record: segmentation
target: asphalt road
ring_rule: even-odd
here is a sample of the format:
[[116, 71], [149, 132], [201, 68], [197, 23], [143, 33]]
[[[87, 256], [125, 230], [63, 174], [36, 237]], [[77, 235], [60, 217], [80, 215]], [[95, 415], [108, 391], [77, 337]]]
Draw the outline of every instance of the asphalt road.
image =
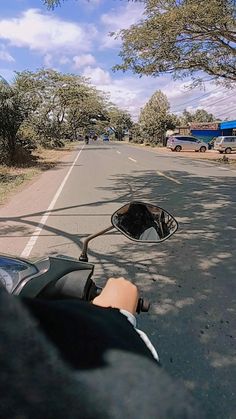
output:
[[140, 287], [141, 293], [152, 301], [150, 312], [139, 317], [139, 327], [146, 331], [157, 348], [163, 367], [173, 376], [182, 380], [200, 402], [208, 418], [236, 419], [236, 347], [235, 343], [236, 317], [235, 288], [236, 256], [236, 224], [235, 211], [236, 191], [235, 187], [236, 171], [219, 164], [185, 158], [184, 154], [158, 153], [133, 147], [126, 144], [96, 142], [66, 156], [55, 169], [44, 173], [11, 198], [7, 204], [0, 208], [0, 248], [2, 252], [36, 258], [48, 254], [64, 254], [77, 257], [80, 253], [82, 240], [88, 235], [109, 226], [111, 214], [124, 203], [134, 199], [155, 203], [166, 209], [179, 220], [179, 231], [168, 241], [158, 245], [147, 245], [134, 243], [114, 231], [93, 241], [90, 246], [90, 260], [96, 264], [96, 280], [102, 285], [109, 276], [122, 275], [129, 278]]

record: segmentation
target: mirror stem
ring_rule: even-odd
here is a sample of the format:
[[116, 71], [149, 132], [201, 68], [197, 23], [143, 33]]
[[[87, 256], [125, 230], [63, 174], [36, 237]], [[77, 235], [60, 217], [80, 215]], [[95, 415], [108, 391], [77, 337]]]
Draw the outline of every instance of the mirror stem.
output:
[[113, 226], [109, 226], [109, 227], [99, 232], [89, 236], [86, 238], [83, 244], [83, 248], [81, 254], [79, 258], [79, 260], [84, 262], [88, 262], [88, 258], [87, 254], [88, 248], [88, 243], [93, 239], [110, 231], [115, 228]]

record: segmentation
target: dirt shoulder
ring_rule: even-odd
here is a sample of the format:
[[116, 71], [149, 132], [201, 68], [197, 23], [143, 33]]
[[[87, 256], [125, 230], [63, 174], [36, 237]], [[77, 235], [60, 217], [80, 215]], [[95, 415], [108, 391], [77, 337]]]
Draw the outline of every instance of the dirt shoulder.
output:
[[236, 165], [236, 153], [232, 153], [227, 155], [223, 154], [221, 154], [218, 152], [214, 150], [208, 150], [204, 153], [196, 152], [190, 152], [182, 151], [178, 153], [179, 152], [173, 152], [169, 149], [166, 147], [162, 147], [158, 146], [154, 147], [143, 145], [145, 144], [139, 144], [127, 142], [129, 145], [151, 151], [151, 152], [155, 152], [166, 155], [174, 156], [177, 158], [188, 158], [200, 160], [207, 160], [216, 161], [217, 163], [221, 162], [224, 163], [224, 158], [228, 158], [229, 165], [230, 164]]
[[66, 155], [77, 147], [77, 146], [82, 143], [75, 142], [67, 144], [64, 148], [51, 150], [41, 149], [36, 151], [31, 155], [36, 159], [26, 167], [11, 167], [0, 165], [0, 205], [6, 202], [6, 201], [13, 193], [17, 191], [21, 188], [27, 183], [41, 173], [47, 170], [49, 170], [60, 164], [61, 159], [63, 159]]

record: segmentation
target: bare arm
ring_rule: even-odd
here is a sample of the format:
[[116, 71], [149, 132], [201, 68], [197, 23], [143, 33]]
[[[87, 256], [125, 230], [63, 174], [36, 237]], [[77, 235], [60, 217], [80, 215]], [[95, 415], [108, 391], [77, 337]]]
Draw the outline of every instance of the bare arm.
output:
[[138, 302], [138, 290], [136, 286], [129, 281], [121, 277], [118, 278], [110, 278], [107, 282], [103, 290], [100, 295], [93, 300], [93, 304], [103, 307], [109, 307], [116, 308], [128, 311], [134, 315], [135, 314]]

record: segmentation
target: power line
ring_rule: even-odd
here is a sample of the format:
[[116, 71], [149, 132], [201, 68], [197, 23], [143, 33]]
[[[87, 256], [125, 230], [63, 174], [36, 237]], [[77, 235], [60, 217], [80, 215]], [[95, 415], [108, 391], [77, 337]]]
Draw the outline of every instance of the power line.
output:
[[191, 103], [208, 95], [218, 90], [218, 88], [215, 89], [210, 92], [204, 94], [195, 98], [182, 103], [178, 105], [177, 104], [177, 108], [180, 107], [181, 107], [186, 104]]
[[236, 112], [236, 107], [228, 109], [227, 110], [227, 111], [220, 113], [219, 116], [220, 117], [224, 115], [229, 113], [230, 112], [234, 111], [235, 110]]
[[214, 102], [210, 102], [209, 104], [206, 104], [206, 106], [211, 106], [220, 102], [227, 100], [232, 97], [235, 97], [236, 93], [234, 93], [226, 97], [220, 99]]
[[[212, 106], [223, 101], [225, 101], [232, 97], [234, 97], [236, 94], [236, 93], [234, 93], [230, 95], [226, 97], [225, 97], [213, 102], [211, 102], [205, 105], [205, 106], [210, 107], [208, 106]], [[175, 112], [175, 110], [171, 110], [174, 112]]]

